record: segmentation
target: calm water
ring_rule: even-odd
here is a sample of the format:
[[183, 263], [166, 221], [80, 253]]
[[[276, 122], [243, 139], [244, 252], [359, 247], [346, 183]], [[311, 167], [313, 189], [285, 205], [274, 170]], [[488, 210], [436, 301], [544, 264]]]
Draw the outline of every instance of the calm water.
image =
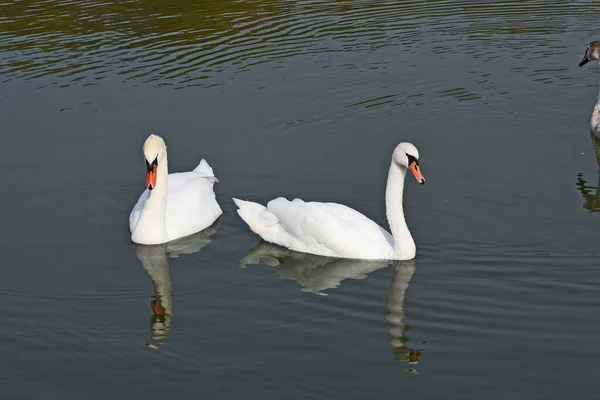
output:
[[[600, 7], [587, 1], [507, 1], [488, 4], [463, 1], [159, 1], [0, 1], [0, 205], [0, 296], [3, 324], [0, 343], [0, 392], [2, 399], [392, 399], [596, 399], [598, 395], [600, 247], [600, 184], [595, 143], [589, 133], [589, 118], [598, 93], [598, 64], [577, 68], [586, 42], [596, 39]], [[407, 181], [405, 200], [407, 219], [417, 244], [417, 259], [396, 265], [325, 259], [286, 252], [261, 242], [235, 214], [231, 196], [264, 202], [279, 195], [350, 204], [386, 227], [383, 193], [392, 147], [404, 139], [419, 146], [426, 186]], [[191, 169], [205, 156], [221, 181], [215, 188], [225, 215], [209, 230], [178, 243], [150, 248], [130, 244], [127, 217], [144, 186], [141, 146], [148, 133], [160, 133], [168, 141], [171, 172]]]

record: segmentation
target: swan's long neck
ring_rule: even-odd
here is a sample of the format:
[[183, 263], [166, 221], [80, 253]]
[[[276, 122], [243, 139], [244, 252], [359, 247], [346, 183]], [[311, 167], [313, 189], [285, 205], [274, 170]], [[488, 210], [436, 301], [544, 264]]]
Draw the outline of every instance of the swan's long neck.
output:
[[406, 172], [406, 168], [399, 166], [392, 160], [388, 176], [386, 191], [386, 213], [391, 232], [394, 240], [394, 251], [399, 259], [410, 259], [414, 258], [416, 251], [416, 246], [404, 218], [403, 205], [403, 192]]
[[150, 244], [155, 244], [164, 243], [167, 235], [166, 228], [166, 211], [168, 192], [168, 163], [166, 149], [162, 152], [157, 166], [156, 181], [156, 187], [149, 192], [149, 196], [145, 202], [139, 218], [138, 222], [132, 235], [132, 239], [138, 238], [137, 243]]

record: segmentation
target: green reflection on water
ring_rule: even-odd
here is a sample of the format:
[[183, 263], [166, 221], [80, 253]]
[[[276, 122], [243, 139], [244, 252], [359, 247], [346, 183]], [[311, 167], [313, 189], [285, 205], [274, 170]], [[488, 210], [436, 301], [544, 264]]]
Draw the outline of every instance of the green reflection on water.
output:
[[[585, 8], [585, 18], [595, 18], [600, 10], [591, 10], [581, 2], [515, 1], [480, 4], [452, 1], [408, 1], [390, 2], [349, 0], [296, 2], [268, 0], [247, 1], [215, 0], [192, 2], [179, 0], [163, 1], [158, 0], [117, 2], [39, 1], [7, 1], [2, 6], [0, 46], [0, 74], [5, 75], [2, 79], [34, 79], [51, 75], [66, 77], [72, 81], [99, 79], [115, 73], [130, 79], [142, 78], [149, 81], [167, 81], [183, 84], [202, 80], [232, 66], [237, 70], [246, 70], [255, 64], [283, 59], [302, 54], [329, 51], [369, 51], [388, 46], [413, 47], [421, 41], [443, 53], [457, 51], [447, 46], [435, 47], [449, 36], [455, 36], [473, 48], [473, 55], [485, 49], [496, 36], [519, 38], [519, 43], [503, 42], [499, 46], [512, 46], [523, 50], [538, 47], [538, 42], [526, 38], [563, 32], [565, 23], [556, 23]], [[459, 99], [468, 100], [478, 98], [477, 94], [464, 92]]]

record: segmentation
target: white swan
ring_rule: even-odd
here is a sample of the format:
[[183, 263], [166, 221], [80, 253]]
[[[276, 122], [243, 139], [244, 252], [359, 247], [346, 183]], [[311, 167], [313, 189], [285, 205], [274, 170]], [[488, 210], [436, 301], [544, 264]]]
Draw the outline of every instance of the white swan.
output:
[[333, 203], [305, 202], [299, 199], [290, 200], [280, 197], [270, 201], [266, 208], [259, 204], [234, 198], [240, 216], [249, 226], [251, 230], [267, 241], [300, 252], [332, 257], [359, 259], [408, 260], [415, 257], [416, 247], [405, 221], [402, 203], [406, 170], [410, 169], [419, 183], [424, 184], [425, 180], [419, 168], [419, 152], [413, 144], [404, 142], [399, 144], [394, 150], [388, 176], [386, 192], [386, 213], [392, 235], [376, 223], [357, 211], [341, 204]]
[[212, 168], [203, 158], [195, 169], [189, 172], [168, 174], [168, 164], [166, 146], [162, 138], [156, 135], [150, 135], [145, 142], [143, 148], [147, 168], [146, 183], [147, 188], [141, 195], [130, 215], [129, 220], [131, 239], [134, 243], [147, 245], [162, 244], [200, 231], [210, 226], [223, 213], [216, 200], [213, 188], [214, 183], [219, 181], [215, 178]]

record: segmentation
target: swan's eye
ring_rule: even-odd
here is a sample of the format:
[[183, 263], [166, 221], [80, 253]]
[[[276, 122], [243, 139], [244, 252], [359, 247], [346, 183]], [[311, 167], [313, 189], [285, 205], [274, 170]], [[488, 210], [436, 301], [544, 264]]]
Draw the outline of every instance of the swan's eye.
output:
[[410, 165], [414, 162], [417, 165], [419, 165], [419, 163], [418, 159], [411, 155], [409, 155], [407, 154], [408, 161], [408, 165]]

